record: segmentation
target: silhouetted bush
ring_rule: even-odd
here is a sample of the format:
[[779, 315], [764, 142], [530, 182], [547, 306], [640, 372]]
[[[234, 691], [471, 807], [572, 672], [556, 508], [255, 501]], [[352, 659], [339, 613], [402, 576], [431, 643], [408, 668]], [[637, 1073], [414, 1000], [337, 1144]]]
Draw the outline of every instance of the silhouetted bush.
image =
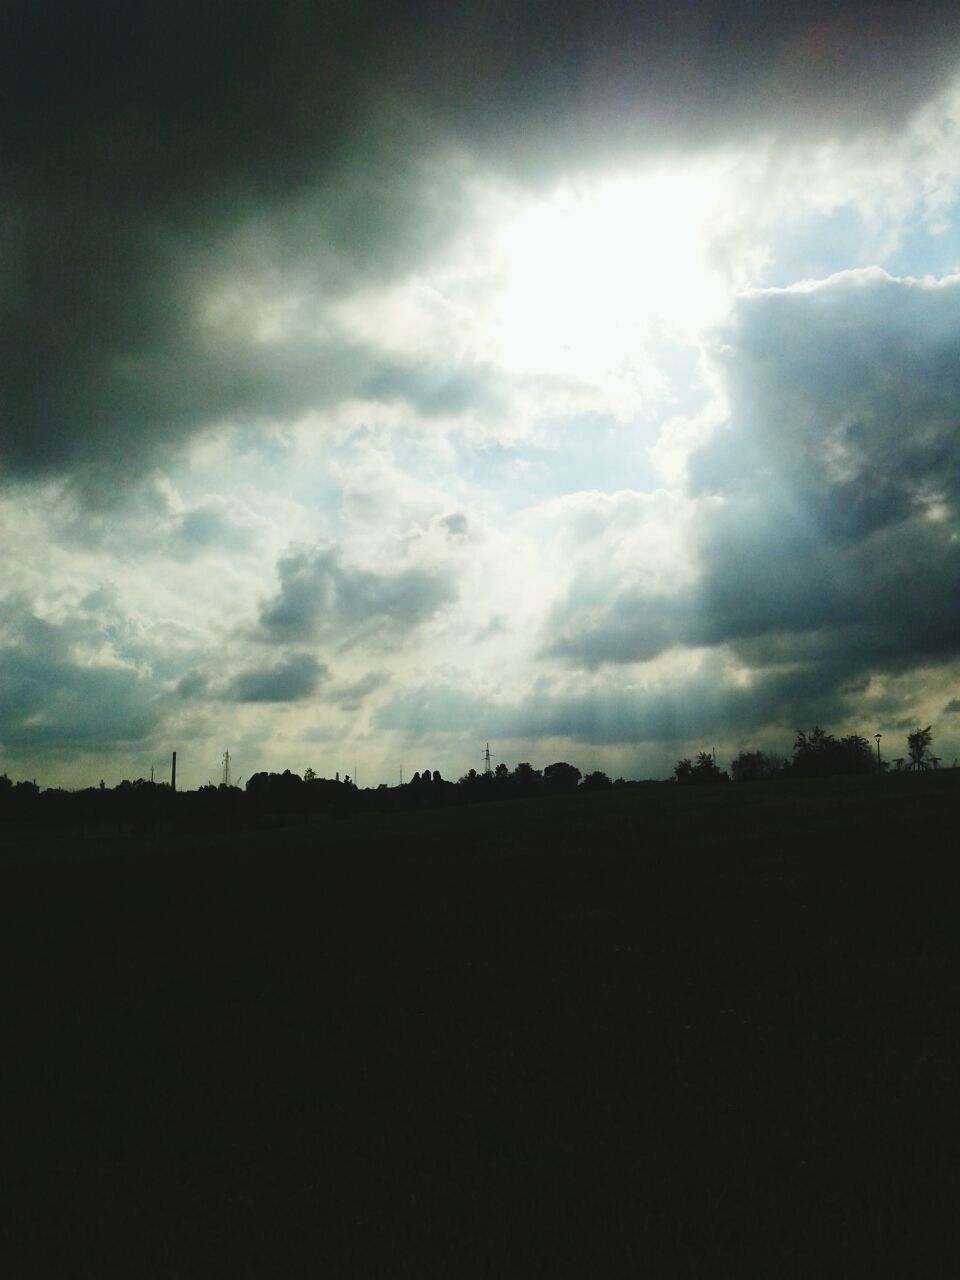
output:
[[695, 762], [691, 762], [689, 758], [682, 758], [676, 765], [674, 771], [674, 777], [677, 782], [684, 785], [695, 784], [714, 784], [728, 782], [729, 776], [717, 766], [711, 753], [699, 751]]
[[822, 777], [838, 775], [856, 775], [874, 772], [876, 768], [873, 752], [865, 739], [855, 734], [839, 739], [817, 726], [809, 734], [799, 730], [794, 746], [793, 756], [790, 766], [790, 775], [798, 777]]
[[602, 791], [610, 789], [613, 785], [608, 775], [601, 771], [594, 771], [587, 775], [583, 780], [581, 784], [581, 789], [588, 792], [593, 792]]
[[548, 794], [568, 793], [576, 790], [582, 776], [580, 770], [566, 762], [557, 762], [547, 766], [543, 771], [544, 790]]
[[783, 756], [758, 750], [756, 751], [741, 751], [730, 765], [734, 782], [770, 780], [782, 777], [788, 766], [787, 760]]

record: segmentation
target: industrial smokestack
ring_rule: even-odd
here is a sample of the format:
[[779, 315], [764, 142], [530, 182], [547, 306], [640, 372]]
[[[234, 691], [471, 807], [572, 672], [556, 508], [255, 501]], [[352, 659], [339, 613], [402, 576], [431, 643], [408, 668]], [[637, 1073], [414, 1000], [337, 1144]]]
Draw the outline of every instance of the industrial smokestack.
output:
[[172, 755], [171, 778], [171, 790], [176, 791], [176, 777], [177, 755], [176, 751], [173, 751]]

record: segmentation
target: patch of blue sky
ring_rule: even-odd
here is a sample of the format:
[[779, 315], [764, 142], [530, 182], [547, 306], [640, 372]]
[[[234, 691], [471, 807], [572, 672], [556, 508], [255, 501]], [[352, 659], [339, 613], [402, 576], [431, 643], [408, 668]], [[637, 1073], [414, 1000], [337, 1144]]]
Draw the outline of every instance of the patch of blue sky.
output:
[[960, 271], [960, 204], [956, 204], [942, 213], [938, 230], [932, 231], [919, 219], [912, 222], [887, 259], [879, 264], [893, 275], [918, 277], [931, 276], [939, 278]]
[[763, 283], [768, 286], [784, 287], [801, 280], [822, 279], [842, 270], [868, 266], [879, 266], [894, 276], [939, 277], [956, 272], [960, 265], [960, 203], [939, 212], [936, 229], [932, 230], [919, 210], [898, 236], [891, 236], [886, 247], [880, 247], [878, 232], [870, 230], [857, 210], [849, 206], [838, 207], [827, 214], [802, 220], [777, 240], [775, 256], [765, 271]]
[[624, 423], [611, 416], [593, 413], [544, 421], [534, 438], [513, 444], [489, 443], [478, 445], [461, 443], [458, 449], [460, 475], [473, 486], [495, 497], [498, 505], [505, 511], [516, 511], [556, 497], [587, 490], [611, 492], [622, 489], [651, 490], [658, 487], [658, 479], [648, 457], [649, 429], [640, 423]]
[[292, 539], [329, 536], [334, 532], [334, 520], [340, 493], [339, 485], [331, 474], [321, 451], [306, 455], [281, 437], [264, 439], [260, 446], [252, 445], [250, 436], [242, 430], [230, 439], [236, 447], [228, 454], [171, 471], [171, 479], [182, 501], [188, 506], [213, 494], [238, 498], [254, 511], [272, 521], [281, 507], [285, 509], [285, 519], [296, 514], [290, 527], [281, 529]]
[[802, 280], [822, 279], [843, 270], [872, 264], [864, 256], [866, 232], [862, 218], [853, 207], [841, 206], [824, 215], [807, 218], [788, 228], [776, 239], [774, 257], [765, 270], [762, 283], [766, 287], [786, 287]]

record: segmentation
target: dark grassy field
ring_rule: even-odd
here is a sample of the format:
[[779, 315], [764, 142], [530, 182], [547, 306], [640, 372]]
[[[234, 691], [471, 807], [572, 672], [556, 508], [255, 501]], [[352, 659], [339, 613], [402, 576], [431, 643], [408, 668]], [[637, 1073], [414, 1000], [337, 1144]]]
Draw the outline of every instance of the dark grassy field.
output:
[[201, 837], [18, 832], [0, 856], [2, 982], [0, 1273], [5, 1277], [259, 1277], [956, 1276], [960, 1270], [960, 864], [954, 847], [960, 794], [957, 775], [697, 789], [657, 788]]

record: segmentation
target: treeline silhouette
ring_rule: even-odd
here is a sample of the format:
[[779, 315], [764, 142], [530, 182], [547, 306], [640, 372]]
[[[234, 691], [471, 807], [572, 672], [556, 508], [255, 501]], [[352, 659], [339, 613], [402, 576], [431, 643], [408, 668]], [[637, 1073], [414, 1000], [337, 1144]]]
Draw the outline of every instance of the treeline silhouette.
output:
[[[838, 738], [816, 725], [810, 732], [798, 730], [791, 760], [777, 754], [758, 751], [741, 751], [731, 764], [731, 773], [735, 781], [752, 781], [791, 778], [806, 778], [866, 775], [889, 772], [891, 762], [882, 758], [877, 740], [876, 748], [860, 735], [854, 734]], [[907, 755], [893, 759], [894, 769], [921, 772], [939, 767], [940, 759], [932, 754], [932, 730], [930, 725], [907, 734]], [[700, 753], [693, 767], [689, 760], [678, 762], [675, 772], [678, 781], [723, 781], [711, 773], [709, 758]], [[699, 773], [699, 777], [680, 777], [681, 766], [686, 775]]]
[[[729, 774], [718, 766], [713, 753], [704, 751], [678, 761], [669, 780], [627, 781], [596, 770], [584, 776], [577, 767], [560, 760], [540, 770], [523, 761], [511, 771], [503, 762], [488, 772], [469, 771], [455, 781], [444, 779], [438, 769], [416, 771], [407, 783], [360, 790], [350, 778], [319, 778], [313, 770], [254, 773], [242, 790], [237, 786], [208, 784], [193, 791], [173, 791], [168, 784], [139, 779], [73, 791], [60, 788], [41, 789], [34, 781], [12, 781], [6, 774], [0, 775], [0, 822], [43, 822], [53, 824], [128, 824], [135, 830], [147, 831], [164, 824], [194, 829], [278, 825], [297, 818], [324, 816], [337, 819], [364, 812], [399, 812], [512, 799], [527, 799], [657, 785], [697, 785], [746, 782], [882, 774], [888, 767], [865, 739], [856, 734], [838, 738], [818, 726], [810, 731], [798, 731], [791, 759], [758, 750], [740, 752], [732, 762]], [[939, 763], [930, 753], [932, 734], [929, 726], [908, 735], [909, 769], [924, 770]]]
[[407, 783], [360, 790], [349, 777], [330, 779], [319, 777], [309, 768], [302, 775], [290, 771], [254, 773], [243, 787], [210, 784], [194, 790], [173, 791], [167, 783], [126, 779], [111, 789], [103, 785], [72, 791], [59, 788], [42, 789], [33, 781], [14, 782], [5, 774], [0, 776], [0, 820], [43, 821], [54, 823], [127, 823], [143, 831], [170, 821], [193, 828], [273, 825], [293, 817], [326, 816], [339, 819], [355, 813], [403, 811], [517, 798], [529, 798], [641, 785], [595, 771], [584, 776], [577, 767], [560, 761], [540, 770], [523, 761], [511, 771], [502, 763], [486, 774], [472, 769], [455, 782], [444, 779], [439, 770], [416, 771]]
[[729, 774], [718, 766], [712, 753], [700, 751], [694, 759], [682, 758], [674, 767], [674, 780], [681, 785], [697, 785], [727, 783], [732, 779], [737, 782], [764, 781], [779, 779], [863, 775], [880, 771], [881, 767], [864, 738], [854, 735], [838, 739], [818, 727], [809, 734], [799, 730], [792, 759], [770, 752], [743, 750], [732, 760]]

